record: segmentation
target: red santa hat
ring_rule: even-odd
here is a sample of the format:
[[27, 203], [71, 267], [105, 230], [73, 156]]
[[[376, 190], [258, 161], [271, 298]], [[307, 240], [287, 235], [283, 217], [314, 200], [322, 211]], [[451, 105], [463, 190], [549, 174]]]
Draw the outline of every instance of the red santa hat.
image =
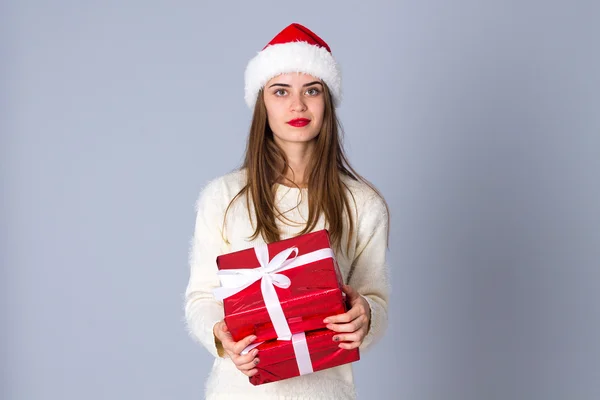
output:
[[326, 83], [331, 93], [334, 106], [338, 106], [341, 100], [341, 72], [339, 67], [332, 55], [331, 50], [327, 43], [307, 28], [297, 23], [293, 23], [284, 29], [271, 40], [256, 56], [249, 61], [245, 71], [245, 101], [249, 108], [253, 110], [258, 93], [270, 79], [283, 73], [294, 72], [302, 72], [317, 77]]

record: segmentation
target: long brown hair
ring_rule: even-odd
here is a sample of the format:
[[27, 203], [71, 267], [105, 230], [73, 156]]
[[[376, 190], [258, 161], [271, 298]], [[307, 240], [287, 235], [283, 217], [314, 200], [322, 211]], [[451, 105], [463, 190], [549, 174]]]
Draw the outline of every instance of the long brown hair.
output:
[[[309, 212], [307, 224], [298, 236], [312, 231], [323, 213], [333, 247], [341, 248], [341, 238], [346, 222], [348, 230], [348, 240], [345, 251], [349, 250], [350, 240], [356, 228], [350, 205], [350, 198], [354, 201], [352, 193], [342, 179], [342, 175], [366, 184], [383, 199], [379, 191], [350, 166], [341, 141], [340, 126], [330, 92], [326, 84], [322, 81], [325, 107], [321, 129], [315, 140], [316, 144], [307, 167], [308, 175], [308, 198]], [[249, 239], [253, 240], [261, 234], [267, 244], [281, 239], [276, 223], [276, 218], [286, 218], [280, 213], [276, 213], [275, 198], [275, 184], [285, 180], [297, 187], [295, 183], [286, 177], [289, 165], [285, 154], [274, 141], [272, 132], [267, 121], [267, 113], [262, 89], [258, 94], [246, 147], [244, 160], [241, 169], [247, 169], [247, 183], [236, 195], [229, 204], [225, 212], [224, 225], [228, 210], [237, 198], [246, 193], [246, 207], [252, 222], [250, 199], [253, 201], [256, 220], [255, 231]]]

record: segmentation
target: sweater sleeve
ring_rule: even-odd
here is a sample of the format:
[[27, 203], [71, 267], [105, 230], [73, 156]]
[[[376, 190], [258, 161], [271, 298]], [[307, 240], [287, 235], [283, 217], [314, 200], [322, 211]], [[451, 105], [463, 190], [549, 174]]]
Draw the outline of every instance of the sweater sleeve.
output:
[[371, 312], [370, 328], [359, 349], [365, 351], [382, 337], [387, 329], [388, 317], [388, 304], [390, 292], [390, 282], [389, 271], [386, 259], [388, 227], [388, 215], [386, 205], [379, 196], [369, 199], [358, 216], [357, 243], [356, 255], [353, 262], [348, 280], [348, 284], [364, 297], [370, 306]]
[[189, 265], [190, 271], [188, 284], [185, 293], [185, 316], [188, 332], [192, 338], [201, 344], [215, 357], [223, 357], [223, 352], [219, 342], [214, 337], [213, 328], [216, 323], [223, 319], [224, 315], [222, 302], [215, 299], [211, 290], [221, 285], [217, 274], [216, 257], [225, 252], [226, 245], [222, 237], [221, 231], [223, 212], [219, 206], [222, 202], [217, 183], [213, 181], [206, 186], [201, 192], [196, 203], [196, 216], [194, 232], [189, 249]]

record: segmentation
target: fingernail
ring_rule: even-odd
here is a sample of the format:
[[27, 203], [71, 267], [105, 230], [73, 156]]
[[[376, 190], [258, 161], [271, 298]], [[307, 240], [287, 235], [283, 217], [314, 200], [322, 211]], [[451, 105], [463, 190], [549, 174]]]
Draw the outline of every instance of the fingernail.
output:
[[252, 355], [255, 356], [257, 355], [258, 351], [258, 349], [254, 349], [253, 351], [252, 349]]
[[252, 341], [256, 340], [257, 337], [254, 335], [253, 334], [250, 338], [251, 342]]
[[326, 319], [325, 318], [323, 322], [327, 324], [328, 323], [331, 321], [327, 318]]
[[255, 366], [256, 365], [259, 363], [259, 359], [255, 359], [254, 362]]
[[335, 336], [333, 338], [334, 341], [339, 341], [339, 337]]

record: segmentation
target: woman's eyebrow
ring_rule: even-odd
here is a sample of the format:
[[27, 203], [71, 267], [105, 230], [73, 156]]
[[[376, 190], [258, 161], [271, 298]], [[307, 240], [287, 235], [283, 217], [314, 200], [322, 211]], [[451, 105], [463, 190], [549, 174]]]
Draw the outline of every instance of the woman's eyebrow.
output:
[[318, 84], [322, 85], [323, 84], [319, 81], [314, 81], [303, 85], [303, 87], [305, 87], [310, 86], [314, 84]]
[[[279, 83], [275, 83], [271, 85], [270, 84], [269, 88], [276, 86], [287, 87], [291, 87], [291, 85], [287, 84]], [[314, 81], [303, 85], [303, 87], [305, 87], [310, 86], [314, 84], [318, 84], [322, 85], [323, 84], [319, 81]]]

